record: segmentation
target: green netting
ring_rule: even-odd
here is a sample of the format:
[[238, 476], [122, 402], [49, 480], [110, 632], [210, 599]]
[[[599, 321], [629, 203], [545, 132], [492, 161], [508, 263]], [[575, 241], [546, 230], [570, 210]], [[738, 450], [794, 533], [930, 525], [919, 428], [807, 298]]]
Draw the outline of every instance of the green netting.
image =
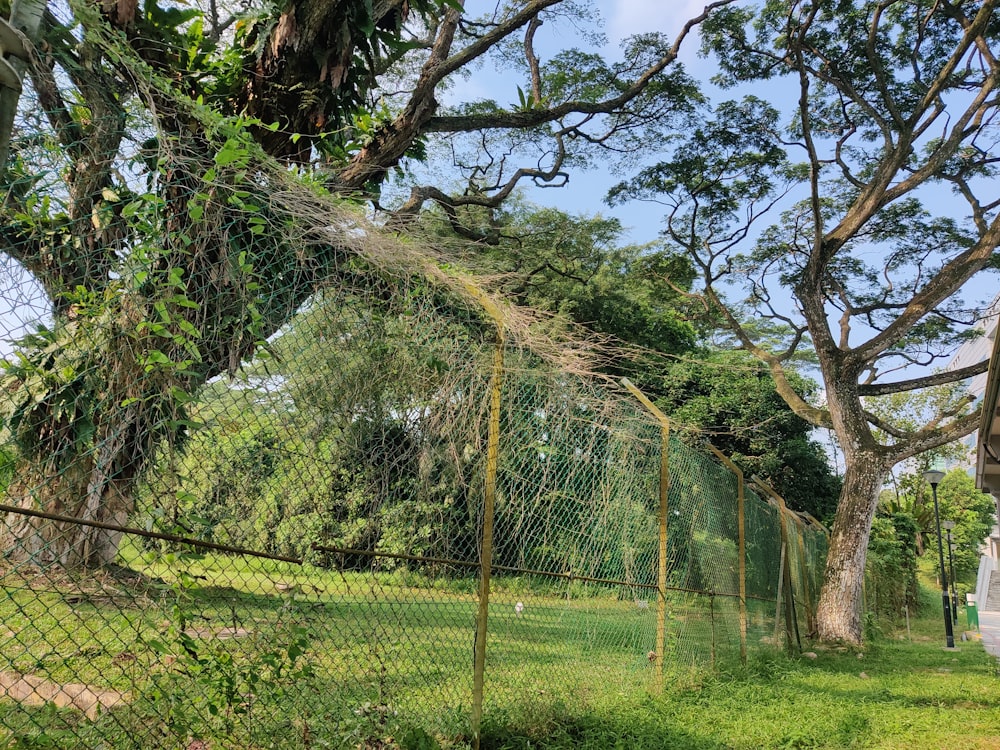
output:
[[[136, 487], [124, 530], [106, 530], [116, 545], [115, 566], [87, 570], [10, 557], [4, 569], [3, 723], [15, 737], [53, 737], [59, 746], [106, 742], [120, 747], [179, 747], [208, 738], [220, 746], [307, 747], [318, 740], [345, 747], [410, 726], [447, 736], [469, 733], [484, 507], [490, 388], [496, 347], [494, 327], [467, 301], [434, 297], [418, 277], [398, 277], [391, 293], [372, 302], [361, 287], [318, 291], [260, 353], [230, 375], [213, 378], [184, 406], [189, 433], [183, 441], [160, 440]], [[516, 345], [505, 350], [484, 701], [487, 711], [554, 701], [594, 702], [656, 689], [658, 675], [740, 656], [742, 639], [750, 650], [780, 648], [786, 636], [778, 595], [782, 538], [779, 510], [745, 487], [746, 602], [740, 603], [738, 477], [707, 452], [670, 439], [663, 650], [658, 652], [660, 426], [631, 397]], [[822, 536], [789, 517], [789, 566], [801, 623], [809, 617], [808, 590], [821, 566]], [[73, 536], [77, 527], [61, 519], [51, 533]]]

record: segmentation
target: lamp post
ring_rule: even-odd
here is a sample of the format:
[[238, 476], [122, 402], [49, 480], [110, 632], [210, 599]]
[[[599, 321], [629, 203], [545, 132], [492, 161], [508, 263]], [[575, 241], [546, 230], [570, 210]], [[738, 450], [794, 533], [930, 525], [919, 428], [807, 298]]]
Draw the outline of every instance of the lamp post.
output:
[[951, 605], [952, 619], [954, 624], [958, 623], [957, 614], [957, 600], [956, 582], [953, 563], [953, 557], [952, 538], [951, 531], [956, 525], [955, 521], [949, 520], [942, 521], [942, 526], [946, 531], [948, 550], [949, 575], [951, 583]]
[[939, 563], [941, 574], [942, 599], [947, 648], [954, 648], [954, 638], [952, 626], [952, 619], [949, 602], [947, 574], [944, 563], [943, 544], [937, 494], [937, 486], [944, 477], [944, 472], [932, 469], [923, 473], [923, 477], [932, 486], [932, 492], [938, 541]]

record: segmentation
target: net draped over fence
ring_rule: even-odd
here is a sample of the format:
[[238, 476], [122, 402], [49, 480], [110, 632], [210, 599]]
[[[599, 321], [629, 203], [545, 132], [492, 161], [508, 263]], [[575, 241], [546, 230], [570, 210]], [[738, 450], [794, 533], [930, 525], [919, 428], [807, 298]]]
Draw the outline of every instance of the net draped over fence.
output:
[[[264, 356], [206, 384], [185, 408], [189, 429], [184, 441], [163, 441], [136, 487], [124, 530], [103, 530], [117, 539], [115, 565], [90, 571], [48, 565], [44, 552], [3, 563], [0, 644], [0, 721], [12, 737], [51, 737], [57, 746], [188, 747], [198, 739], [217, 747], [311, 747], [320, 741], [346, 747], [415, 728], [443, 736], [467, 736], [482, 713], [550, 701], [590, 702], [657, 689], [682, 669], [783, 646], [809, 627], [825, 537], [708, 452], [678, 440], [629, 393], [553, 365], [513, 343], [500, 341], [492, 319], [465, 303], [451, 307], [416, 280], [399, 279], [390, 294], [373, 302], [369, 290], [337, 288], [319, 292], [270, 343]], [[8, 486], [19, 487], [17, 446], [11, 445]], [[46, 522], [74, 534], [73, 521], [54, 516]], [[8, 506], [7, 525], [26, 521]]]
[[[241, 128], [177, 94], [113, 40], [97, 40], [103, 56], [128, 70], [144, 109], [123, 108], [117, 130], [142, 137], [106, 137], [109, 152], [81, 154], [66, 124], [29, 105], [11, 142], [13, 179], [3, 209], [0, 417], [0, 746], [152, 748], [292, 748], [377, 746], [390, 737], [417, 747], [425, 733], [450, 742], [474, 737], [488, 717], [552, 702], [589, 704], [660, 689], [682, 670], [793, 644], [810, 628], [825, 551], [825, 534], [711, 451], [681, 442], [666, 420], [628, 388], [588, 374], [586, 346], [559, 337], [555, 324], [504, 304], [489, 282], [458, 272], [447, 255], [374, 226], [305, 177], [264, 157]], [[84, 196], [76, 182], [85, 168], [103, 171], [104, 182]]]

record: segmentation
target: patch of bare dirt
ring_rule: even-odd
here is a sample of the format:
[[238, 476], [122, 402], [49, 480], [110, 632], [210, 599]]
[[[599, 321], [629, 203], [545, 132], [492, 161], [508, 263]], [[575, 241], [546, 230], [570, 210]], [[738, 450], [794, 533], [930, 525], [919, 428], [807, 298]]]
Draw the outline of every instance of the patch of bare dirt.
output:
[[90, 720], [95, 720], [99, 713], [131, 701], [131, 694], [110, 690], [105, 690], [80, 683], [57, 683], [35, 676], [5, 670], [0, 672], [0, 699], [7, 698], [27, 705], [42, 706], [51, 703], [60, 708], [70, 708], [82, 711]]

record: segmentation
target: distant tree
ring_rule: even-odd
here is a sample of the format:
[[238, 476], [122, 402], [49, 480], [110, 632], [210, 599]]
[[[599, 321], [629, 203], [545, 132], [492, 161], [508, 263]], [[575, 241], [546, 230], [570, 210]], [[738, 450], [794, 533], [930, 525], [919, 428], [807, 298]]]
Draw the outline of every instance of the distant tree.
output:
[[674, 285], [689, 286], [695, 275], [687, 255], [655, 246], [628, 245], [623, 242], [623, 228], [617, 219], [571, 215], [557, 209], [526, 206], [500, 214], [502, 232], [497, 246], [482, 250], [500, 270], [514, 275], [508, 289], [520, 303], [565, 316], [597, 332], [614, 337], [620, 343], [647, 348], [660, 353], [677, 354], [693, 349], [698, 334], [686, 313], [687, 297], [674, 291]]
[[[658, 405], [681, 424], [694, 426], [717, 448], [728, 455], [748, 475], [757, 475], [766, 480], [786, 501], [790, 508], [808, 512], [820, 519], [833, 517], [840, 489], [840, 481], [832, 469], [826, 451], [812, 436], [814, 426], [794, 413], [779, 395], [767, 367], [749, 354], [738, 351], [704, 353], [702, 360], [692, 359], [672, 364], [661, 377]], [[815, 393], [817, 385], [792, 372], [789, 376], [804, 397]]]
[[947, 473], [938, 488], [938, 495], [942, 520], [952, 520], [956, 524], [952, 532], [955, 572], [957, 577], [974, 576], [978, 568], [980, 556], [980, 548], [996, 522], [996, 509], [992, 496], [977, 489], [973, 478], [964, 469], [956, 468]]

